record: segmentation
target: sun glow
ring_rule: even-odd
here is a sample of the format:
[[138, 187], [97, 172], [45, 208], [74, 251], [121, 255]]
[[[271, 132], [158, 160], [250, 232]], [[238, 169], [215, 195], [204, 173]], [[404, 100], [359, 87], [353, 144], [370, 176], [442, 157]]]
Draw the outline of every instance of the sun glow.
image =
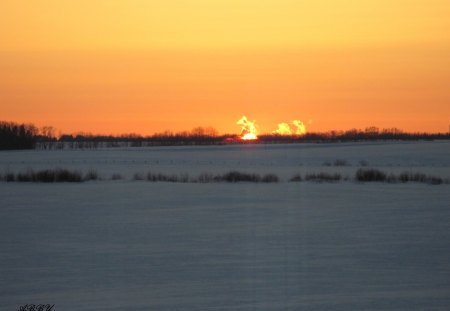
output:
[[255, 140], [258, 138], [257, 135], [256, 123], [254, 120], [253, 122], [248, 120], [246, 116], [244, 116], [239, 120], [238, 120], [236, 124], [241, 126], [241, 139], [244, 140]]
[[[302, 135], [306, 134], [306, 127], [302, 121], [298, 120], [294, 120], [289, 123], [283, 122], [278, 124], [278, 126], [276, 130], [271, 133], [274, 134], [286, 136], [291, 135]], [[252, 121], [248, 120], [246, 116], [244, 116], [235, 123], [241, 127], [240, 139], [245, 140], [254, 140], [258, 139], [257, 132], [256, 121], [254, 120]]]
[[256, 140], [258, 138], [255, 134], [251, 133], [248, 133], [244, 135], [241, 138], [244, 140]]
[[274, 134], [283, 135], [302, 135], [306, 134], [306, 127], [302, 121], [298, 120], [293, 120], [291, 124], [291, 125], [287, 123], [280, 123], [279, 122], [278, 127], [275, 131], [271, 132]]

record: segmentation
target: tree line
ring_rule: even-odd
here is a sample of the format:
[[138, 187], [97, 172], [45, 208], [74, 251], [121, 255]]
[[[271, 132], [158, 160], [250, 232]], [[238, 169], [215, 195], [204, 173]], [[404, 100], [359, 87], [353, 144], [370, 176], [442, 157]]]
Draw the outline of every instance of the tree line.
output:
[[36, 145], [36, 139], [38, 135], [38, 129], [34, 125], [30, 124], [16, 124], [18, 123], [0, 121], [0, 150], [21, 149], [33, 149]]
[[368, 127], [364, 129], [353, 129], [345, 131], [332, 131], [317, 133], [308, 133], [301, 135], [284, 135], [272, 134], [260, 135], [256, 141], [242, 141], [238, 135], [232, 134], [219, 135], [216, 129], [209, 127], [197, 127], [190, 131], [179, 132], [175, 133], [168, 131], [147, 136], [135, 134], [109, 135], [97, 135], [89, 133], [62, 134], [57, 137], [54, 128], [49, 126], [39, 128], [32, 124], [21, 124], [10, 122], [0, 121], [0, 150], [23, 149], [89, 149], [115, 147], [177, 146], [188, 145], [217, 145], [251, 143], [263, 143], [267, 144], [276, 143], [293, 143], [310, 142], [314, 143], [337, 142], [390, 140], [427, 140], [450, 139], [450, 133], [407, 133], [396, 128], [382, 129], [375, 127]]

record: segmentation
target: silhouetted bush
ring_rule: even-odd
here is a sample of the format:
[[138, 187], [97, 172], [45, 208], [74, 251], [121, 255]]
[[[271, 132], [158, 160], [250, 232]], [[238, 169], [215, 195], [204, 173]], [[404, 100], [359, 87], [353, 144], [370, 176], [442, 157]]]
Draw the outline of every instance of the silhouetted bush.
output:
[[75, 171], [71, 171], [64, 169], [46, 169], [37, 171], [29, 170], [28, 171], [15, 174], [13, 173], [7, 173], [3, 179], [10, 182], [14, 181], [21, 182], [41, 182], [45, 183], [62, 182], [82, 182], [82, 176], [80, 172]]
[[375, 182], [373, 181], [381, 182], [386, 181], [387, 176], [386, 173], [376, 169], [360, 169], [362, 168], [358, 169], [356, 173], [355, 178], [357, 181], [366, 182]]
[[261, 179], [260, 175], [256, 174], [244, 173], [236, 171], [231, 171], [222, 175], [222, 180], [228, 182], [259, 182]]
[[98, 175], [97, 171], [93, 170], [89, 170], [85, 175], [84, 177], [84, 181], [98, 180], [99, 179], [99, 175]]
[[[202, 173], [195, 178], [191, 178], [188, 174], [173, 175], [175, 174], [170, 175], [159, 173], [155, 173], [149, 172], [147, 175], [146, 180], [152, 182], [164, 182], [187, 183], [203, 183], [224, 182], [228, 182], [232, 183], [237, 182], [253, 182], [274, 183], [279, 182], [279, 178], [274, 174], [266, 174], [262, 176], [262, 177], [258, 174], [245, 173], [236, 171], [230, 171], [232, 172], [225, 173], [221, 175], [220, 174]], [[134, 180], [143, 180], [144, 178], [139, 174], [135, 174]]]
[[170, 182], [181, 182], [181, 179], [176, 175], [170, 175], [166, 177], [163, 177], [165, 178], [161, 180], [163, 181]]
[[[55, 182], [56, 180], [56, 176], [55, 171], [51, 170], [43, 170], [35, 173], [34, 177], [34, 181], [43, 182]], [[61, 176], [62, 178], [66, 178], [65, 175], [66, 172], [62, 172]]]
[[388, 176], [386, 173], [376, 169], [359, 169], [356, 173], [355, 179], [358, 181], [367, 182], [382, 182], [395, 183], [399, 182], [404, 183], [412, 182], [433, 184], [434, 185], [441, 184], [447, 182], [443, 178], [436, 176], [427, 175], [423, 173], [403, 172], [397, 175], [390, 173]]
[[278, 183], [279, 181], [279, 177], [277, 175], [273, 174], [266, 174], [262, 176], [261, 181], [261, 182], [266, 183]]
[[425, 173], [419, 173], [403, 172], [398, 176], [398, 180], [403, 183], [412, 182], [426, 183], [433, 184], [441, 184], [445, 181], [440, 177], [434, 176], [423, 174]]
[[413, 173], [415, 174], [411, 174], [410, 177], [411, 180], [417, 182], [426, 182], [430, 177], [425, 174], [421, 173]]
[[144, 176], [143, 175], [139, 173], [135, 173], [133, 176], [133, 180], [144, 180]]
[[390, 183], [394, 183], [398, 182], [398, 178], [395, 174], [391, 173], [386, 177], [386, 182]]
[[316, 174], [315, 173], [311, 174], [307, 174], [305, 175], [305, 179], [306, 181], [323, 182], [336, 182], [341, 180], [342, 178], [342, 176], [340, 174], [336, 173], [332, 174], [328, 173], [320, 173]]
[[429, 176], [427, 180], [427, 184], [428, 183], [435, 185], [442, 184], [444, 181], [441, 177]]
[[70, 171], [66, 169], [57, 169], [55, 172], [55, 182], [81, 182], [82, 180], [82, 176], [81, 172], [77, 171]]
[[[413, 177], [410, 173], [406, 172], [402, 172], [402, 173], [398, 175], [398, 179], [400, 182], [405, 183], [411, 181], [412, 181], [412, 177]], [[422, 176], [424, 180], [426, 177], [425, 173], [424, 175], [423, 173]], [[419, 179], [419, 176], [416, 177]]]
[[32, 182], [33, 180], [33, 172], [30, 170], [25, 173], [20, 173], [16, 174], [16, 177], [17, 181], [22, 182]]
[[350, 166], [349, 162], [346, 160], [340, 159], [336, 159], [333, 163], [334, 166]]
[[161, 173], [153, 173], [149, 172], [148, 174], [147, 172], [147, 181], [156, 182], [187, 182], [189, 181], [189, 177], [187, 174], [183, 174], [179, 176], [178, 176], [174, 174], [170, 175], [166, 175]]
[[4, 176], [4, 180], [7, 182], [14, 182], [16, 179], [14, 173], [7, 172]]
[[147, 179], [147, 181], [151, 181], [154, 182], [159, 181], [159, 178], [158, 177], [162, 174], [158, 174], [150, 173], [151, 172], [147, 173], [146, 181]]
[[183, 183], [187, 183], [191, 181], [190, 178], [188, 174], [180, 174], [179, 178], [179, 182]]
[[294, 182], [301, 182], [303, 179], [301, 175], [299, 174], [294, 175], [293, 177], [291, 177], [289, 181]]
[[212, 173], [201, 173], [197, 178], [197, 179], [192, 180], [193, 182], [204, 183], [218, 182], [221, 179], [220, 176], [211, 174]]

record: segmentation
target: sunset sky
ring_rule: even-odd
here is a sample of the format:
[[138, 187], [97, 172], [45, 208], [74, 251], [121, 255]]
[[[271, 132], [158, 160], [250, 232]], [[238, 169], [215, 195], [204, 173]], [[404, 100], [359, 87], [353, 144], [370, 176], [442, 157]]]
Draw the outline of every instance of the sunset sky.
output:
[[130, 133], [150, 134], [156, 132], [189, 130], [197, 126], [213, 126], [222, 133], [239, 133], [236, 121], [244, 115], [257, 122], [260, 132], [270, 132], [276, 129], [278, 123], [301, 119], [310, 131], [371, 127], [396, 127], [409, 131], [447, 132], [450, 122], [450, 2], [446, 0], [211, 0], [51, 0], [0, 1], [0, 120], [35, 123], [40, 126], [52, 125], [63, 132]]

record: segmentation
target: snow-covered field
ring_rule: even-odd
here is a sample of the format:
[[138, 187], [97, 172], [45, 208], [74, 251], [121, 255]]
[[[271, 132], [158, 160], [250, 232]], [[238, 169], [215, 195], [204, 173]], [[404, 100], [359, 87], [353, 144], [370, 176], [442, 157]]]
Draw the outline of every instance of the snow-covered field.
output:
[[[0, 152], [0, 171], [15, 171], [58, 167], [83, 170], [96, 169], [103, 180], [80, 183], [0, 183], [0, 310], [17, 310], [21, 304], [55, 303], [54, 310], [447, 310], [450, 303], [450, 185], [367, 183], [363, 184], [350, 181], [335, 183], [287, 182], [294, 173], [338, 172], [351, 177], [360, 166], [360, 161], [387, 172], [421, 172], [446, 178], [450, 177], [450, 142], [436, 142], [279, 145], [246, 145], [105, 150], [27, 151]], [[223, 173], [232, 169], [258, 173], [276, 173], [282, 181], [273, 184], [235, 183], [185, 184], [181, 183], [155, 183], [131, 180], [134, 173], [156, 172], [197, 174], [203, 172]], [[347, 161], [347, 166], [332, 166], [336, 159]], [[109, 180], [113, 173], [120, 173], [125, 179]]]
[[[145, 148], [113, 149], [46, 151], [12, 151], [0, 152], [0, 171], [25, 171], [29, 169], [66, 168], [87, 171], [94, 168], [104, 179], [109, 179], [115, 172], [130, 180], [134, 173], [158, 172], [167, 173], [181, 173], [198, 174], [204, 172], [220, 173], [232, 170], [260, 173], [276, 173], [287, 181], [294, 173], [320, 172], [324, 171], [345, 173], [352, 176], [360, 165], [360, 161], [365, 161], [368, 166], [382, 169], [387, 172], [398, 172], [407, 171], [422, 172], [450, 178], [450, 141], [440, 141], [438, 142], [424, 142], [402, 143], [397, 142], [375, 143], [306, 144], [276, 145], [243, 145]], [[334, 160], [345, 160], [349, 166], [333, 167]]]

